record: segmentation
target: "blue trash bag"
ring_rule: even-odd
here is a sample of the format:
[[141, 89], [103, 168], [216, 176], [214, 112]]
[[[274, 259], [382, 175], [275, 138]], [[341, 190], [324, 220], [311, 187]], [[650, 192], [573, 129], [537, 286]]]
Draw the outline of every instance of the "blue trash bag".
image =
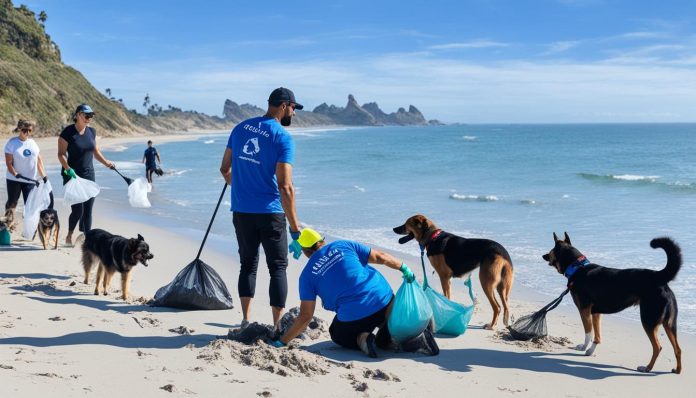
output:
[[428, 327], [433, 315], [433, 311], [421, 287], [416, 281], [408, 282], [405, 279], [397, 292], [395, 297], [391, 313], [388, 319], [388, 328], [394, 340], [400, 343], [408, 340], [419, 335]]
[[424, 292], [428, 302], [432, 308], [434, 323], [434, 332], [444, 334], [455, 336], [459, 336], [465, 332], [474, 310], [475, 305], [465, 306], [448, 299], [443, 295], [439, 293], [429, 286], [426, 281], [424, 285]]

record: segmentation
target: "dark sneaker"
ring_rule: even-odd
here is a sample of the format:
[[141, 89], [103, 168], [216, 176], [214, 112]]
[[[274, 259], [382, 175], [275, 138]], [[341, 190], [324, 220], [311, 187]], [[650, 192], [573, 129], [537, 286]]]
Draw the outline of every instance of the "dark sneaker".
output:
[[371, 333], [367, 336], [367, 337], [365, 341], [361, 346], [361, 351], [362, 351], [371, 358], [377, 358], [376, 344], [375, 339], [375, 335]]

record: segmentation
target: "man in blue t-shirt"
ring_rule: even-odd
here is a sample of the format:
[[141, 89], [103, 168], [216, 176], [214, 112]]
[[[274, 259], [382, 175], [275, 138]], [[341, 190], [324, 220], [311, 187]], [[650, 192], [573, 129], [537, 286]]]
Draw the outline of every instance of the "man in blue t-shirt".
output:
[[152, 141], [149, 139], [147, 143], [148, 147], [144, 152], [142, 163], [145, 163], [146, 169], [146, 177], [148, 182], [152, 184], [152, 174], [156, 171], [157, 167], [157, 163], [161, 163], [161, 159], [159, 153], [153, 145]]
[[[280, 339], [272, 342], [275, 347], [282, 347], [302, 332], [312, 319], [315, 310], [316, 296], [321, 297], [323, 308], [337, 313], [329, 328], [331, 339], [336, 343], [346, 348], [359, 349], [371, 357], [376, 357], [376, 346], [385, 349], [390, 348], [392, 344], [387, 324], [387, 319], [391, 310], [394, 295], [390, 286], [384, 277], [367, 263], [382, 264], [392, 269], [401, 271], [406, 279], [413, 280], [415, 276], [406, 265], [392, 256], [354, 241], [340, 240], [326, 244], [322, 236], [310, 228], [304, 228], [298, 241], [303, 252], [309, 259], [301, 274], [299, 282], [300, 306], [300, 313], [294, 323]], [[376, 327], [379, 331], [376, 336], [372, 333]]]
[[251, 301], [254, 296], [259, 255], [259, 245], [263, 246], [270, 275], [269, 295], [274, 325], [280, 320], [287, 296], [287, 285], [286, 268], [288, 263], [287, 254], [286, 217], [293, 241], [300, 237], [300, 229], [295, 207], [295, 195], [292, 179], [292, 165], [294, 161], [294, 142], [283, 126], [289, 126], [295, 110], [300, 110], [304, 107], [296, 101], [293, 91], [280, 87], [271, 93], [268, 100], [268, 109], [265, 115], [240, 122], [231, 132], [221, 164], [220, 171], [231, 188], [231, 208], [240, 257], [240, 272], [238, 287], [243, 316], [242, 325], [249, 324]]

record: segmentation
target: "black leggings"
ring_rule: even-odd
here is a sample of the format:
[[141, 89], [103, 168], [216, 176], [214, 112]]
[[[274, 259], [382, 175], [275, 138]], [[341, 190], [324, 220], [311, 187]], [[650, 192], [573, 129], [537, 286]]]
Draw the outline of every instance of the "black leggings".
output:
[[5, 205], [6, 210], [11, 208], [14, 209], [16, 208], [20, 195], [22, 195], [25, 205], [30, 192], [36, 185], [32, 183], [27, 183], [6, 179], [7, 191], [8, 199]]
[[360, 349], [357, 342], [357, 337], [363, 333], [372, 333], [375, 328], [379, 328], [375, 342], [379, 348], [386, 349], [390, 347], [392, 338], [387, 325], [387, 311], [391, 303], [369, 316], [357, 320], [345, 322], [340, 320], [335, 316], [329, 328], [329, 332], [332, 340], [337, 344], [350, 349]]
[[262, 214], [233, 212], [233, 222], [238, 243], [240, 259], [240, 274], [238, 282], [239, 297], [254, 297], [259, 256], [259, 245], [263, 246], [270, 277], [269, 293], [271, 306], [284, 308], [287, 296], [287, 281], [286, 270], [288, 263], [287, 257], [288, 249], [285, 214], [279, 213], [266, 213]]
[[80, 203], [71, 205], [71, 213], [69, 217], [69, 230], [70, 232], [74, 231], [75, 227], [79, 221], [79, 231], [86, 233], [91, 230], [92, 222], [92, 211], [95, 198], [94, 197], [84, 202]]

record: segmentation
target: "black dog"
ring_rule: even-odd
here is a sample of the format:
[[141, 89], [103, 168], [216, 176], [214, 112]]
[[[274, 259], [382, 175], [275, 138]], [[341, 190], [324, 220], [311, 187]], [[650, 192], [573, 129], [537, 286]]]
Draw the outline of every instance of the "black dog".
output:
[[147, 261], [154, 257], [143, 237], [139, 233], [137, 238], [125, 238], [100, 229], [93, 229], [85, 234], [85, 240], [82, 246], [82, 261], [85, 272], [84, 284], [88, 284], [91, 269], [94, 262], [99, 261], [96, 284], [95, 295], [99, 295], [99, 284], [103, 281], [103, 294], [107, 296], [107, 289], [115, 272], [121, 273], [122, 279], [122, 300], [127, 300], [132, 269], [140, 262], [143, 266], [148, 266]]
[[[559, 240], [554, 232], [554, 248], [542, 258], [568, 278], [568, 288], [580, 313], [585, 332], [585, 343], [576, 347], [580, 350], [587, 350], [585, 355], [591, 355], [601, 340], [600, 331], [600, 315], [620, 312], [630, 306], [639, 305], [642, 325], [652, 345], [652, 356], [648, 365], [638, 367], [639, 372], [647, 372], [651, 371], [661, 350], [661, 346], [658, 340], [659, 325], [662, 325], [675, 352], [677, 366], [672, 372], [681, 373], [681, 351], [677, 339], [677, 299], [667, 283], [675, 278], [682, 264], [681, 250], [677, 244], [667, 237], [655, 238], [650, 243], [651, 247], [665, 250], [667, 257], [667, 263], [664, 269], [657, 271], [646, 269], [622, 269], [608, 268], [589, 262], [571, 243], [567, 232], [564, 240]], [[594, 332], [593, 344], [588, 348], [593, 328]]]
[[38, 233], [40, 240], [45, 251], [50, 244], [52, 239], [54, 240], [52, 248], [57, 249], [60, 226], [59, 219], [57, 211], [50, 207], [49, 208], [41, 211], [40, 214], [40, 218], [38, 226], [34, 236]]

